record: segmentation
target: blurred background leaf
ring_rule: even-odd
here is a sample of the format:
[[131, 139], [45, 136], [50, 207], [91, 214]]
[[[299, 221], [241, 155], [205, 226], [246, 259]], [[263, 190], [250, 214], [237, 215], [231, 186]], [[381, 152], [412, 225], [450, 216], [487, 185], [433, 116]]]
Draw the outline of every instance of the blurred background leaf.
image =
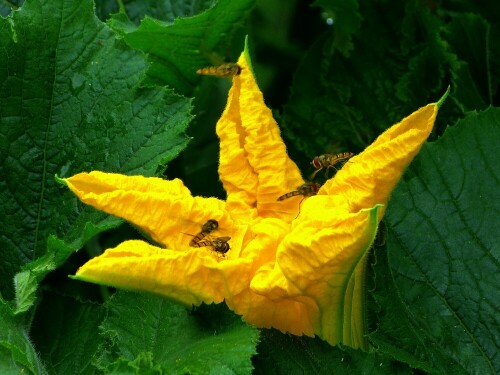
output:
[[[452, 70], [452, 82], [456, 90], [455, 98], [463, 111], [470, 111], [485, 108], [493, 103], [493, 99], [498, 93], [499, 76], [495, 74], [499, 66], [498, 54], [500, 50], [495, 42], [498, 30], [491, 30], [490, 24], [481, 17], [474, 14], [460, 14], [453, 17], [447, 28], [443, 29], [443, 35], [457, 59], [453, 65], [455, 69]], [[497, 58], [490, 57], [496, 54]]]
[[[231, 373], [233, 367], [244, 373], [251, 371], [250, 357], [255, 351], [256, 330], [249, 330], [221, 306], [203, 306], [191, 313], [164, 300], [136, 295], [103, 304], [114, 291], [67, 278], [89, 258], [127, 239], [142, 237], [132, 226], [79, 205], [65, 189], [56, 187], [53, 176], [94, 169], [151, 175], [163, 172], [167, 178], [180, 177], [195, 195], [225, 197], [217, 172], [219, 147], [214, 126], [225, 105], [230, 80], [195, 76], [198, 67], [236, 60], [248, 34], [254, 69], [265, 99], [281, 126], [289, 153], [307, 176], [311, 173], [311, 157], [327, 152], [360, 151], [388, 127], [421, 106], [437, 100], [451, 83], [452, 93], [441, 109], [431, 140], [442, 139], [423, 148], [422, 155], [412, 164], [388, 207], [388, 245], [374, 250], [373, 276], [368, 280], [370, 339], [376, 353], [368, 354], [329, 346], [320, 340], [287, 336], [272, 330], [265, 330], [252, 362], [258, 373], [409, 373], [491, 373], [498, 372], [498, 306], [498, 247], [479, 247], [499, 234], [490, 215], [499, 211], [492, 193], [498, 181], [493, 140], [499, 139], [496, 109], [469, 115], [498, 104], [500, 61], [499, 27], [500, 9], [494, 1], [449, 0], [400, 2], [343, 0], [169, 1], [96, 0], [95, 10], [103, 25], [92, 14], [92, 2], [30, 0], [17, 12], [23, 1], [0, 0], [0, 15], [13, 14], [11, 19], [0, 19], [0, 171], [3, 176], [0, 198], [4, 215], [0, 222], [3, 250], [0, 259], [0, 292], [5, 299], [1, 313], [0, 372], [58, 373], [72, 368], [73, 359], [85, 371], [159, 372], [171, 368], [171, 357], [161, 357], [150, 343], [142, 341], [144, 349], [133, 345], [117, 314], [125, 314], [129, 323], [143, 301], [152, 311], [141, 328], [149, 335], [154, 324], [170, 333], [156, 316], [199, 328], [206, 335], [193, 333], [188, 342], [204, 359], [211, 351], [210, 328], [229, 335], [235, 344], [226, 361], [218, 352], [208, 362], [215, 373]], [[85, 331], [81, 339], [90, 349], [79, 347], [79, 324]], [[454, 212], [448, 204], [454, 200], [465, 205]], [[469, 232], [463, 230], [460, 219], [468, 222]], [[461, 194], [456, 194], [461, 182], [465, 185]], [[73, 342], [77, 350], [67, 353]], [[98, 356], [92, 355], [96, 343]]]

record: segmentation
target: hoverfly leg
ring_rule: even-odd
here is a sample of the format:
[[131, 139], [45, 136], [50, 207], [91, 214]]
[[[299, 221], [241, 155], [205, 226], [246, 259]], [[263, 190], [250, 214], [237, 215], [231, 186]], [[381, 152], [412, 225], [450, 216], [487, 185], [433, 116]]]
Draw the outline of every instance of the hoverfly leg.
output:
[[322, 170], [322, 168], [316, 170], [310, 175], [309, 180], [311, 180], [312, 181], [315, 177], [318, 172]]
[[306, 197], [307, 196], [304, 196], [299, 203], [299, 207], [298, 212], [294, 219], [294, 220], [298, 218], [297, 217], [300, 215], [301, 205], [302, 203]]

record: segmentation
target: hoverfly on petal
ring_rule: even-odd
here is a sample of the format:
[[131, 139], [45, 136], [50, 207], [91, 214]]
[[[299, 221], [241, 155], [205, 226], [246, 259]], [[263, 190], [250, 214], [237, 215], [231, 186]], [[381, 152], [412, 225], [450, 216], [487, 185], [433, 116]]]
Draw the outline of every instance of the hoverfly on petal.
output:
[[213, 250], [224, 257], [226, 253], [230, 250], [230, 246], [228, 242], [232, 237], [205, 237], [205, 238], [196, 242], [192, 247], [212, 247]]
[[228, 243], [231, 237], [214, 237], [210, 235], [214, 230], [218, 229], [218, 223], [215, 219], [211, 219], [204, 223], [201, 228], [201, 231], [195, 235], [184, 233], [185, 234], [193, 237], [190, 242], [189, 246], [198, 248], [203, 247], [210, 247], [217, 253], [224, 257], [226, 253], [230, 250], [230, 246]]
[[318, 190], [319, 190], [320, 186], [318, 183], [314, 182], [307, 182], [302, 185], [298, 187], [297, 186], [297, 190], [287, 193], [277, 198], [278, 201], [282, 201], [289, 198], [296, 196], [301, 195], [304, 197], [309, 197], [317, 194]]
[[348, 152], [343, 152], [336, 154], [325, 154], [317, 156], [313, 159], [311, 163], [316, 170], [311, 176], [310, 179], [313, 179], [318, 172], [324, 168], [326, 168], [326, 175], [328, 179], [328, 172], [329, 168], [335, 165], [340, 162], [345, 161], [354, 156], [354, 153]]

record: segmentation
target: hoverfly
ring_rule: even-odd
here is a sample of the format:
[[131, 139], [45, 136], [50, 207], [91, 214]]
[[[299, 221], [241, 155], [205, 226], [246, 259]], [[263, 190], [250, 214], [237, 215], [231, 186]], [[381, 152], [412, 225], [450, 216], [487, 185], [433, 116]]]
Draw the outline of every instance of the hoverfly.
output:
[[300, 207], [304, 199], [307, 197], [313, 196], [317, 194], [321, 185], [315, 182], [307, 182], [296, 188], [298, 189], [297, 190], [287, 193], [279, 197], [278, 197], [277, 201], [282, 201], [289, 198], [300, 195], [304, 196], [303, 197], [299, 204], [299, 212], [298, 212], [296, 217], [295, 218], [300, 214]]
[[319, 183], [313, 182], [307, 182], [302, 185], [298, 187], [297, 186], [297, 190], [287, 193], [277, 198], [278, 201], [282, 201], [289, 198], [296, 196], [301, 195], [304, 197], [308, 197], [311, 196], [316, 195], [320, 187]]
[[342, 161], [347, 160], [352, 157], [355, 153], [347, 152], [335, 154], [325, 154], [317, 156], [313, 159], [311, 163], [316, 170], [310, 177], [312, 180], [315, 176], [321, 169], [326, 168], [326, 175], [328, 178], [328, 172], [329, 168]]
[[184, 233], [193, 237], [189, 244], [192, 247], [212, 247], [214, 251], [220, 254], [224, 257], [226, 253], [231, 249], [228, 243], [231, 237], [216, 237], [212, 238], [209, 234], [218, 229], [218, 222], [213, 219], [209, 219], [206, 223], [202, 225], [201, 230], [198, 234], [194, 235]]
[[196, 73], [200, 75], [210, 75], [220, 77], [232, 77], [241, 74], [241, 68], [238, 64], [234, 63], [226, 63], [218, 66], [214, 66], [206, 67], [198, 69]]
[[201, 230], [198, 234], [194, 235], [190, 235], [194, 237], [193, 238], [190, 242], [189, 246], [194, 247], [200, 247], [195, 245], [202, 240], [209, 234], [218, 228], [218, 223], [215, 219], [211, 219], [206, 222], [206, 223], [202, 225]]
[[199, 240], [193, 243], [194, 238], [190, 243], [190, 246], [195, 247], [212, 247], [215, 252], [222, 255], [222, 257], [225, 257], [225, 254], [230, 250], [230, 246], [228, 242], [232, 237], [218, 237], [210, 238], [206, 237], [203, 239]]

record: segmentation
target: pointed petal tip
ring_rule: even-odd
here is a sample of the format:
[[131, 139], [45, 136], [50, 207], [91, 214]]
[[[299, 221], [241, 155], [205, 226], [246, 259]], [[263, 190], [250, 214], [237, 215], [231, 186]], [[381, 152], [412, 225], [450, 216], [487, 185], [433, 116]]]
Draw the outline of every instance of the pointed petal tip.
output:
[[443, 96], [440, 98], [436, 104], [439, 110], [440, 107], [441, 108], [442, 105], [448, 96], [450, 92], [450, 85], [448, 85], [447, 89]]
[[250, 54], [249, 44], [248, 35], [246, 35], [245, 38], [244, 46], [243, 55], [249, 68], [252, 72], [253, 75], [255, 75], [254, 73], [251, 59]]

